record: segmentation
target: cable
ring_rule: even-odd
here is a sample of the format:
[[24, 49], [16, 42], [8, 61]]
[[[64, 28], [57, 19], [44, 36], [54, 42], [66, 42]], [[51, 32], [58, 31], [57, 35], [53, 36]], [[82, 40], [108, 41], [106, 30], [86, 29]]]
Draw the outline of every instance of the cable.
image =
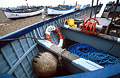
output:
[[55, 36], [50, 38], [43, 39], [41, 38], [29, 37], [18, 38], [6, 39], [0, 40], [1, 41], [7, 41], [16, 40], [29, 38], [34, 39], [41, 40], [45, 40], [54, 38], [59, 34], [55, 34]]
[[110, 49], [107, 51], [106, 50], [107, 54], [111, 49], [112, 51], [112, 49], [117, 41], [115, 40], [113, 36], [111, 36], [114, 42]]

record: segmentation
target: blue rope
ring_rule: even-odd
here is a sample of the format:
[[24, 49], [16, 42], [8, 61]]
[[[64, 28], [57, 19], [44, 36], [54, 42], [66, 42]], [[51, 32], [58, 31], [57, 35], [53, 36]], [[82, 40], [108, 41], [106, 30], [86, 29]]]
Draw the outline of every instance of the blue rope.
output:
[[85, 44], [76, 43], [76, 44], [71, 45], [68, 49], [68, 51], [83, 58], [89, 60], [90, 60], [100, 65], [105, 67], [109, 65], [114, 65], [112, 64], [120, 63], [120, 59], [119, 61], [116, 57], [110, 55], [110, 54], [103, 52], [105, 51], [95, 49], [95, 48], [89, 45]]

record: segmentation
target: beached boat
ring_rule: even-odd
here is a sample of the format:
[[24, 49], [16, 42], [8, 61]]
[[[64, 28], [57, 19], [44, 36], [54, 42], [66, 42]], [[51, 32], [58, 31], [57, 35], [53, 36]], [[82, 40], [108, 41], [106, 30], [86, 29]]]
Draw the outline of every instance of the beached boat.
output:
[[57, 7], [52, 7], [48, 8], [48, 15], [59, 15], [69, 13], [74, 11], [75, 9], [75, 7], [73, 6], [64, 5], [60, 5]]
[[[88, 7], [84, 9], [80, 10], [76, 10], [76, 11], [46, 20], [42, 22], [38, 23], [9, 34], [4, 36], [0, 37], [0, 73], [3, 73], [11, 75], [18, 78], [26, 78], [24, 77], [31, 78], [36, 78], [36, 76], [32, 68], [32, 62], [35, 55], [41, 52], [48, 51], [62, 57], [62, 61], [65, 66], [69, 71], [69, 72], [74, 73], [73, 75], [69, 74], [67, 76], [63, 76], [61, 77], [68, 78], [74, 77], [77, 78], [101, 78], [112, 77], [118, 75], [119, 78], [120, 70], [120, 64], [119, 62], [109, 66], [104, 67], [90, 60], [85, 59], [81, 57], [76, 54], [72, 53], [66, 50], [68, 47], [77, 43], [84, 44], [82, 43], [88, 44], [99, 50], [104, 50], [106, 53], [108, 50], [108, 53], [119, 58], [120, 56], [120, 47], [119, 49], [120, 44], [116, 42], [117, 38], [119, 43], [119, 38], [112, 36], [114, 37], [112, 37], [108, 35], [103, 35], [97, 36], [82, 32], [81, 32], [79, 28], [75, 28], [73, 31], [74, 28], [64, 28], [66, 27], [62, 24], [65, 24], [65, 21], [69, 19], [74, 19], [78, 17], [83, 18], [84, 18], [84, 13], [86, 13], [86, 20], [90, 15], [90, 11], [93, 7], [92, 16], [94, 15], [96, 6], [94, 6], [92, 7]], [[100, 10], [101, 6], [100, 4], [97, 8]], [[58, 35], [56, 35], [56, 32], [57, 32]], [[55, 31], [55, 32], [51, 32], [51, 31]], [[59, 28], [60, 32], [58, 30]], [[61, 35], [62, 32], [62, 37]], [[50, 38], [51, 36], [51, 40]], [[64, 46], [63, 44], [64, 42]]]
[[44, 12], [44, 7], [34, 7], [36, 8], [31, 8], [21, 9], [11, 10], [8, 8], [6, 8], [6, 10], [4, 12], [7, 18], [13, 19], [14, 18], [19, 18], [32, 16], [37, 15], [43, 12]]

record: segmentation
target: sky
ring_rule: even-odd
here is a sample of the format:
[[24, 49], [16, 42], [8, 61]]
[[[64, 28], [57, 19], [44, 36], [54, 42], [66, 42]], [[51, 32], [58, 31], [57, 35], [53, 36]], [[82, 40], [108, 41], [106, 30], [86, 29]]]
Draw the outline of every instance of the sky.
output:
[[[28, 5], [30, 6], [35, 5], [35, 6], [39, 6], [43, 5], [44, 6], [48, 5], [49, 6], [50, 5], [55, 6], [61, 4], [63, 4], [64, 0], [27, 0]], [[26, 5], [26, 0], [0, 0], [0, 7], [14, 7], [24, 5]], [[90, 4], [92, 3], [92, 0], [69, 0], [65, 0], [65, 4], [69, 5], [72, 4], [70, 5], [75, 5], [76, 1], [77, 1], [77, 3], [81, 5]], [[104, 3], [104, 2], [113, 1], [117, 1], [115, 0], [99, 0], [99, 2]], [[94, 4], [96, 4], [96, 1], [98, 0], [94, 0]]]

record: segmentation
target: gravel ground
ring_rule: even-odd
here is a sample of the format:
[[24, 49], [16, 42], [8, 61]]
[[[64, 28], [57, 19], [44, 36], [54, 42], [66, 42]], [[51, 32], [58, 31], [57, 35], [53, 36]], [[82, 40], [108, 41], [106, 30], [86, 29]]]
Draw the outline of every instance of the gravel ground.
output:
[[[17, 19], [12, 19], [12, 20], [7, 18], [4, 13], [4, 12], [0, 10], [0, 37], [15, 31], [28, 26], [34, 24], [38, 22], [43, 21], [42, 17], [41, 16], [41, 15], [34, 16], [25, 18]], [[45, 19], [48, 19], [54, 17], [52, 16], [49, 16], [45, 17]]]

